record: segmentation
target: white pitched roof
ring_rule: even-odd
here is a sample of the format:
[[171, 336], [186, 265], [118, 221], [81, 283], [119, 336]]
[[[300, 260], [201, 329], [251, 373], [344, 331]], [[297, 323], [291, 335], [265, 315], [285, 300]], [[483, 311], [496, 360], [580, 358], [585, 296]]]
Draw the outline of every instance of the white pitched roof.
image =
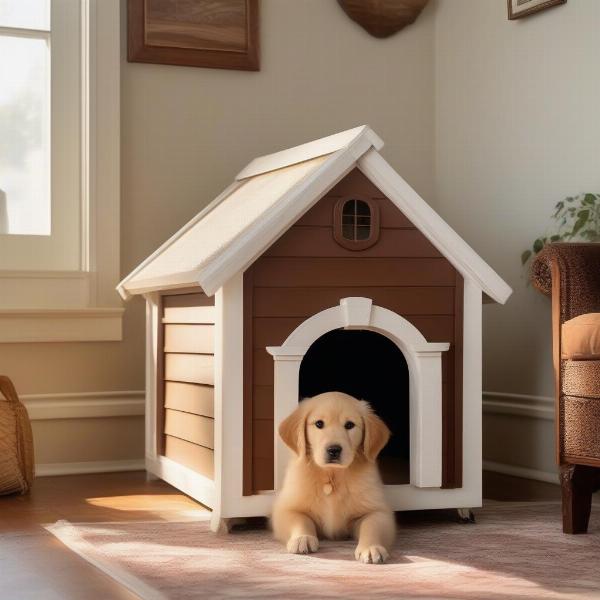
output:
[[462, 275], [476, 281], [483, 291], [494, 300], [503, 304], [513, 291], [433, 210], [391, 167], [378, 152], [384, 143], [368, 126], [362, 126], [280, 152], [255, 159], [238, 174], [234, 183], [122, 281], [117, 288], [122, 297], [163, 289], [200, 285], [208, 295], [212, 295], [233, 275], [253, 263], [271, 244], [353, 168], [358, 167], [381, 190], [454, 266]]
[[366, 125], [355, 128], [338, 133], [285, 150], [253, 159], [236, 177], [236, 181], [265, 173], [314, 158], [329, 154], [347, 147], [354, 143], [362, 136], [366, 137], [378, 151], [383, 145], [383, 141], [371, 130]]

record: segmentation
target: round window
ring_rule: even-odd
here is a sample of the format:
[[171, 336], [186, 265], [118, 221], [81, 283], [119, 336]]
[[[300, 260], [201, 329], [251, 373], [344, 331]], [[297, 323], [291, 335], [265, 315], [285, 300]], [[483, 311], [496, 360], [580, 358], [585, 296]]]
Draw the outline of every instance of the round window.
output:
[[343, 198], [336, 205], [334, 217], [334, 236], [337, 242], [348, 249], [355, 250], [364, 249], [376, 243], [379, 233], [379, 216], [377, 204], [370, 200], [354, 198]]

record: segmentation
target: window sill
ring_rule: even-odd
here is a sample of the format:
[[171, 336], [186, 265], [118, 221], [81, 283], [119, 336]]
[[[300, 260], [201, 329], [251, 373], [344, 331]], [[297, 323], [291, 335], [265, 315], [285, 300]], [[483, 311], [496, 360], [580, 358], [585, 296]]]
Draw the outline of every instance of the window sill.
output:
[[46, 309], [45, 309], [0, 309], [0, 343], [67, 342], [112, 341], [122, 341], [122, 317], [124, 312], [123, 308]]

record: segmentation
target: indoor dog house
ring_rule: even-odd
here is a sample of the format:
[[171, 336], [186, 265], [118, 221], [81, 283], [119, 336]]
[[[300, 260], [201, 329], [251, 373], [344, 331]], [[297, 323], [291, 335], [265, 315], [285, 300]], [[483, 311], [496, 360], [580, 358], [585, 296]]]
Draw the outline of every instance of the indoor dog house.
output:
[[391, 504], [395, 510], [471, 507], [481, 505], [482, 301], [506, 302], [512, 290], [378, 154], [383, 142], [370, 128], [364, 126], [253, 160], [218, 197], [136, 269], [117, 287], [124, 298], [141, 293], [147, 300], [146, 469], [213, 509], [213, 529], [227, 518], [268, 515], [274, 492], [281, 482], [290, 451], [277, 436], [277, 426], [304, 397], [338, 389], [369, 401], [394, 434], [380, 457], [380, 467]]

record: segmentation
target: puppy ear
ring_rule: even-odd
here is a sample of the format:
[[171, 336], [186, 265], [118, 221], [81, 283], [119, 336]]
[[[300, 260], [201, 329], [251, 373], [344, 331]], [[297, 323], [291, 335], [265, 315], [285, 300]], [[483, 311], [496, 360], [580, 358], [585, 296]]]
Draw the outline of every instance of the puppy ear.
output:
[[300, 401], [298, 408], [285, 419], [281, 423], [279, 427], [279, 434], [285, 444], [299, 456], [306, 456], [306, 437], [305, 433], [306, 413], [306, 409]]
[[360, 401], [363, 408], [364, 434], [363, 443], [364, 455], [369, 461], [374, 462], [380, 452], [386, 445], [390, 437], [391, 433], [387, 426], [373, 411], [370, 405], [364, 401]]

